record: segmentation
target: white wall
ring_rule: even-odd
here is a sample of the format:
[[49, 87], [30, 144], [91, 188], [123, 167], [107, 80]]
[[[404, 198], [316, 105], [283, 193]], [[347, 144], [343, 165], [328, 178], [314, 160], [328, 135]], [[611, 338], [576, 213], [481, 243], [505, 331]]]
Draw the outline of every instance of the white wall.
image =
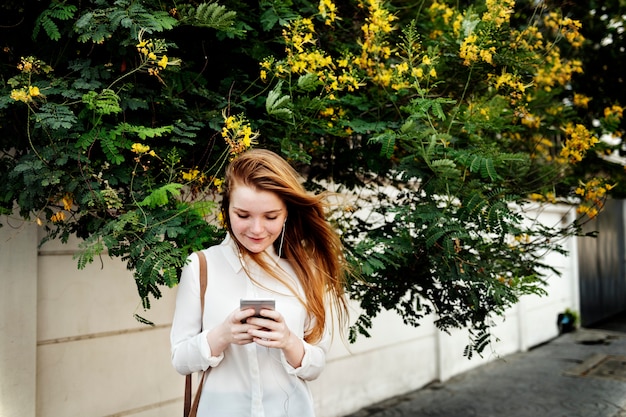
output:
[[[123, 417], [167, 417], [181, 414], [184, 379], [173, 370], [169, 358], [169, 327], [174, 306], [175, 290], [164, 289], [164, 297], [153, 302], [148, 313], [142, 310], [131, 273], [121, 262], [104, 257], [80, 272], [73, 257], [76, 241], [65, 245], [53, 241], [37, 251], [37, 226], [25, 225], [19, 229], [0, 227], [0, 313], [0, 417]], [[419, 328], [406, 327], [394, 313], [385, 312], [375, 319], [371, 338], [360, 337], [356, 344], [345, 346], [338, 337], [328, 358], [328, 366], [320, 378], [311, 384], [320, 417], [339, 417], [381, 400], [420, 388], [433, 381], [444, 381], [457, 374], [499, 357], [534, 346], [557, 336], [556, 316], [566, 308], [578, 309], [578, 289], [575, 238], [567, 242], [570, 257], [551, 254], [549, 261], [563, 272], [562, 276], [549, 278], [549, 295], [545, 297], [529, 296], [508, 311], [504, 318], [496, 318], [497, 325], [494, 334], [498, 339], [482, 357], [476, 356], [470, 360], [461, 355], [467, 342], [467, 332], [460, 330], [445, 334], [435, 329], [432, 319], [426, 319]], [[542, 214], [542, 221], [559, 221], [564, 211], [554, 208]], [[143, 326], [132, 317], [135, 312], [153, 321], [156, 327]]]
[[37, 342], [36, 335], [37, 327], [37, 228], [19, 221], [4, 220], [0, 233], [0, 417], [35, 417], [35, 412], [36, 376], [37, 370], [36, 350]]

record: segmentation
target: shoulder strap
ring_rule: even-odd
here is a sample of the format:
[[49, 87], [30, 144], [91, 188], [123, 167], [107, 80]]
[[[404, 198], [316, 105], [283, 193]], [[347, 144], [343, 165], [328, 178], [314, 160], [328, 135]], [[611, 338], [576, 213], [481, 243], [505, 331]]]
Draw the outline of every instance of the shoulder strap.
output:
[[[200, 288], [201, 310], [201, 320], [202, 320], [204, 309], [205, 296], [207, 285], [207, 263], [206, 258], [203, 251], [196, 251], [200, 261], [200, 273], [199, 271], [200, 279]], [[202, 330], [202, 324], [201, 327]]]
[[[196, 414], [205, 374], [203, 373], [197, 390], [192, 409], [191, 395], [192, 387], [192, 375], [190, 374], [186, 376], [184, 405], [184, 417], [195, 416]], [[201, 332], [202, 330], [202, 321], [204, 310], [205, 295], [207, 286], [207, 264], [205, 255], [201, 250], [196, 252], [200, 262], [199, 278], [200, 282], [200, 290], [201, 312], [200, 316], [201, 324]]]

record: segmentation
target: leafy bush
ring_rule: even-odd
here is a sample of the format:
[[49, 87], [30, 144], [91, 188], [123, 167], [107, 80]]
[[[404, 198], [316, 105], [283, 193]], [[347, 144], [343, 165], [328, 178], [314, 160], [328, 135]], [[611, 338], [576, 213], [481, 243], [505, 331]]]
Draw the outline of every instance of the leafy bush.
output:
[[[597, 137], [618, 130], [623, 111], [617, 103], [592, 125], [579, 111], [590, 99], [571, 90], [573, 78], [584, 71], [577, 52], [584, 42], [579, 23], [540, 3], [486, 0], [465, 6], [425, 0], [410, 6], [376, 0], [335, 1], [279, 1], [204, 3], [181, 2], [168, 10], [159, 1], [40, 1], [39, 10], [26, 12], [16, 1], [2, 4], [7, 38], [3, 56], [0, 139], [0, 207], [9, 216], [17, 205], [20, 216], [44, 226], [47, 238], [84, 238], [77, 261], [80, 268], [105, 253], [123, 259], [132, 270], [145, 308], [161, 294], [161, 286], [173, 287], [188, 253], [222, 239], [216, 200], [225, 163], [252, 145], [281, 151], [303, 174], [311, 190], [335, 189], [341, 198], [332, 216], [342, 234], [355, 272], [349, 282], [351, 295], [364, 309], [352, 327], [351, 338], [368, 333], [372, 319], [383, 309], [395, 309], [409, 324], [418, 325], [424, 316], [436, 312], [438, 328], [468, 327], [473, 339], [465, 354], [482, 351], [488, 342], [490, 321], [525, 294], [542, 294], [545, 275], [554, 271], [540, 256], [547, 251], [562, 251], [560, 239], [580, 233], [581, 220], [595, 216], [615, 181], [602, 170], [580, 170], [583, 159], [612, 149]], [[532, 201], [576, 203], [580, 218], [571, 225], [550, 227], [527, 221], [524, 208]]]

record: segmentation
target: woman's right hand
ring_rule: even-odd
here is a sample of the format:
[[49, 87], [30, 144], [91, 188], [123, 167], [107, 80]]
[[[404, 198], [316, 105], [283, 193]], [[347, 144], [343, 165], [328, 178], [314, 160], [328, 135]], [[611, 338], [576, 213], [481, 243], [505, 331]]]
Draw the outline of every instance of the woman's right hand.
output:
[[207, 341], [210, 347], [212, 356], [219, 356], [230, 344], [245, 345], [253, 342], [253, 337], [247, 332], [251, 329], [260, 329], [260, 327], [246, 322], [247, 319], [255, 314], [254, 309], [241, 310], [238, 308], [229, 314], [223, 323], [208, 332], [207, 337]]

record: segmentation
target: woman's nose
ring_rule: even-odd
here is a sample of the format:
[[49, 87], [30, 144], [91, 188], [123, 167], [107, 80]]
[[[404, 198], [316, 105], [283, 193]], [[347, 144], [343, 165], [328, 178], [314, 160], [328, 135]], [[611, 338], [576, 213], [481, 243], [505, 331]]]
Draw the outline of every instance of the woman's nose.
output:
[[259, 233], [263, 231], [263, 227], [264, 228], [262, 219], [256, 219], [252, 221], [251, 231], [255, 233]]

